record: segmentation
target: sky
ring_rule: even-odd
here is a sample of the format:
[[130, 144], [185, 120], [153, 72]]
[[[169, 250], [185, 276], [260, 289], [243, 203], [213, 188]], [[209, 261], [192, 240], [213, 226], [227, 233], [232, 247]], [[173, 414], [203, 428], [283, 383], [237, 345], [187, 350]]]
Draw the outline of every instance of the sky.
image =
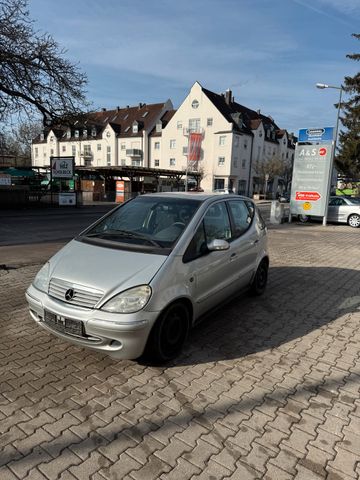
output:
[[317, 82], [340, 87], [345, 76], [352, 76], [359, 71], [359, 63], [346, 58], [347, 53], [360, 53], [360, 42], [350, 35], [360, 32], [360, 0], [95, 0], [29, 0], [29, 9], [37, 30], [49, 32], [67, 52], [66, 57], [77, 64], [88, 75], [87, 97], [95, 109], [149, 103], [165, 102], [170, 97], [176, 109], [182, 103], [194, 82], [198, 81], [203, 87], [220, 94], [230, 87], [238, 103], [272, 116], [279, 127], [297, 133], [299, 128], [331, 126], [335, 125], [337, 112], [334, 106], [339, 97], [339, 90], [314, 88]]

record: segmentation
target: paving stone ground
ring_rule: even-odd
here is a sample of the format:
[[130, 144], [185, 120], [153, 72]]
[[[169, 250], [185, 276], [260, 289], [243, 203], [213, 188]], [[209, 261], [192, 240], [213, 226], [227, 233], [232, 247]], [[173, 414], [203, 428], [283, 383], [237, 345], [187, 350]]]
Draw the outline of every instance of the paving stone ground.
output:
[[134, 361], [115, 361], [105, 356], [72, 346], [55, 338], [36, 326], [28, 316], [24, 292], [40, 265], [18, 262], [18, 267], [0, 271], [0, 480], [63, 480], [204, 480], [236, 479], [299, 480], [348, 480], [360, 478], [360, 231], [346, 226], [296, 225], [280, 225], [269, 231], [271, 269], [267, 293], [261, 298], [240, 297], [213, 313], [206, 322], [194, 330], [183, 354], [175, 361], [163, 367], [150, 367]]

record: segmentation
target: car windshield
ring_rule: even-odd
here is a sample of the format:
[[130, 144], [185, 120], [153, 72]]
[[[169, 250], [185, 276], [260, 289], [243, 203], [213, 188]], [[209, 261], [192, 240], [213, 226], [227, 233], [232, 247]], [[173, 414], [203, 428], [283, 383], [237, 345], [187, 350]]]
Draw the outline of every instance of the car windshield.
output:
[[173, 198], [148, 195], [150, 196], [139, 196], [126, 203], [102, 220], [95, 226], [84, 233], [83, 237], [100, 239], [147, 247], [167, 248], [171, 248], [175, 243], [193, 216], [201, 202], [197, 200], [182, 198]]

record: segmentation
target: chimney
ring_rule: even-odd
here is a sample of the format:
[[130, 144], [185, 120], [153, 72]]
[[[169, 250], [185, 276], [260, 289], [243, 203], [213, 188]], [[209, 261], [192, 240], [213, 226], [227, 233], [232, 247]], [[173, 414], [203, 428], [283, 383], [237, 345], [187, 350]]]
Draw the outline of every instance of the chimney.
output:
[[120, 110], [120, 106], [117, 106], [116, 109], [119, 113]]
[[233, 100], [232, 95], [232, 91], [228, 88], [225, 93], [225, 103], [226, 101], [227, 105], [231, 105], [230, 104]]
[[143, 105], [140, 101], [139, 104], [138, 108], [141, 109]]
[[260, 109], [258, 109], [257, 112], [258, 115], [262, 114], [261, 113]]
[[106, 108], [102, 108], [102, 111], [105, 112], [106, 110]]

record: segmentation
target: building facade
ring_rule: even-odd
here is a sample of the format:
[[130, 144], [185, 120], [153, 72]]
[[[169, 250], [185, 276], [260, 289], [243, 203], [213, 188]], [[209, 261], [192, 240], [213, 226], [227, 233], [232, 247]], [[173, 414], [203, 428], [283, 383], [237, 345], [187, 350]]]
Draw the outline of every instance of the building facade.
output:
[[[136, 107], [117, 108], [116, 110], [96, 112], [89, 115], [85, 121], [80, 121], [71, 126], [49, 129], [34, 141], [32, 151], [33, 166], [48, 165], [50, 156], [74, 156], [76, 165], [96, 167], [105, 166], [142, 166], [154, 169], [164, 169], [185, 172], [195, 170], [201, 172], [201, 187], [206, 191], [225, 189], [250, 196], [256, 193], [268, 193], [273, 196], [279, 191], [283, 191], [282, 178], [278, 175], [267, 175], [265, 166], [272, 160], [292, 165], [296, 138], [285, 130], [279, 128], [272, 118], [236, 103], [230, 90], [222, 94], [217, 94], [202, 87], [199, 82], [195, 82], [188, 94], [178, 109], [174, 110], [170, 100], [160, 104], [140, 104]], [[193, 155], [194, 139], [198, 142], [195, 156]]]

